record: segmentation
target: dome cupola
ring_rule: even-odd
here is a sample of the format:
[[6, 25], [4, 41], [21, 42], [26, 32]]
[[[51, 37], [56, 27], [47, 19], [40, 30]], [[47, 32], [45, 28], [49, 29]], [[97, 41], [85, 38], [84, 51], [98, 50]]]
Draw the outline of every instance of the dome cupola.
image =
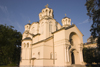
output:
[[48, 8], [48, 4], [44, 7], [47, 7], [41, 10], [43, 11], [39, 13], [39, 18], [40, 20], [44, 18], [53, 18], [53, 10], [50, 8]]
[[63, 27], [67, 27], [71, 25], [71, 19], [67, 17], [66, 18], [66, 13], [65, 16], [62, 20], [62, 23]]

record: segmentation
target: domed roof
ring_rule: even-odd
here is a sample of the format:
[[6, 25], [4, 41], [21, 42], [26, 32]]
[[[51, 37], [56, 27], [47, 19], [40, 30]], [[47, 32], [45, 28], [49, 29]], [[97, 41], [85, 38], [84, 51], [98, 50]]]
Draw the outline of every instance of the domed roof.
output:
[[41, 10], [43, 11], [39, 13], [39, 18], [40, 20], [44, 18], [53, 18], [53, 10], [50, 8], [48, 8], [48, 4], [44, 7], [47, 7]]

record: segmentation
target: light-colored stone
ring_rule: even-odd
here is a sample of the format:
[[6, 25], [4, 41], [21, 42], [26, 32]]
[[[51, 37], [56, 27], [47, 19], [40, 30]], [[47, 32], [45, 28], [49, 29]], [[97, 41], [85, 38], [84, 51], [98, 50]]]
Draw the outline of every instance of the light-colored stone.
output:
[[39, 22], [34, 22], [31, 24], [29, 24], [25, 25], [25, 31], [22, 36], [24, 37], [22, 37], [21, 52], [21, 56], [20, 67], [24, 67], [25, 66], [29, 67], [38, 66], [42, 67], [45, 66], [69, 66], [73, 67], [72, 64], [72, 58], [71, 56], [73, 51], [74, 56], [75, 60], [74, 58], [75, 62], [74, 65], [84, 65], [83, 62], [83, 56], [82, 52], [83, 46], [83, 35], [80, 31], [76, 26], [75, 24], [71, 25], [71, 19], [67, 17], [63, 18], [62, 20], [62, 24], [63, 26], [60, 25], [53, 17], [53, 10], [49, 8], [48, 7], [47, 5], [46, 8], [43, 9], [42, 12], [39, 13], [39, 20], [40, 18]]

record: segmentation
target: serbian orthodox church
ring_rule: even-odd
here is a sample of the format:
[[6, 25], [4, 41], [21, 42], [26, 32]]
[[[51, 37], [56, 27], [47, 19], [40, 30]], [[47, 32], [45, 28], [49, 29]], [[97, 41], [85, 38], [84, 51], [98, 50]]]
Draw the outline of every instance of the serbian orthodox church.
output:
[[82, 55], [83, 45], [83, 35], [77, 27], [77, 26], [73, 24], [71, 26], [71, 19], [67, 17], [65, 17], [61, 20], [62, 22], [62, 26], [54, 19], [53, 10], [46, 5], [46, 8], [42, 9], [42, 10], [39, 14], [39, 22], [33, 22], [31, 25], [30, 23], [26, 25], [25, 26], [25, 30], [22, 36], [21, 53], [20, 67], [42, 67], [46, 66], [49, 67], [53, 66], [55, 67], [59, 66], [72, 67], [74, 66], [75, 67], [79, 66], [84, 67], [83, 54]]

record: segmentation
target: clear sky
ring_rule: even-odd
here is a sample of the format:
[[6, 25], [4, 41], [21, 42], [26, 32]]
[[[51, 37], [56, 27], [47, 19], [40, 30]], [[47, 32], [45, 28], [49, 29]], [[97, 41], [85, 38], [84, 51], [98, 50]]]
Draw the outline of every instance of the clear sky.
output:
[[31, 22], [30, 23], [36, 22], [39, 21], [39, 15], [38, 17], [39, 13], [43, 10], [41, 9], [44, 9], [46, 4], [49, 4], [49, 8], [52, 8], [54, 12], [54, 19], [62, 25], [61, 21], [63, 17], [64, 19], [66, 13], [67, 15], [67, 17], [71, 18], [71, 22], [73, 22], [79, 29], [83, 34], [84, 35], [83, 37], [83, 41], [84, 43], [87, 42], [87, 39], [90, 35], [90, 31], [89, 31], [91, 27], [92, 21], [89, 21], [89, 17], [85, 14], [87, 13], [86, 6], [85, 7], [86, 0], [0, 0], [0, 24], [3, 24], [10, 25], [14, 26], [16, 30], [20, 31], [22, 34], [24, 31], [24, 25], [25, 25], [30, 22], [27, 22], [30, 20]]

